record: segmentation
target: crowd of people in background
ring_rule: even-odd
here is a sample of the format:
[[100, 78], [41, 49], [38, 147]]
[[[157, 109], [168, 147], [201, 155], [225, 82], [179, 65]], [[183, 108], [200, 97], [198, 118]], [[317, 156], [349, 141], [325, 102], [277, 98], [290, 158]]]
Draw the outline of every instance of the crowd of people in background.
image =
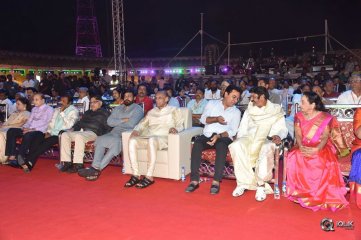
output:
[[[124, 187], [144, 188], [154, 183], [153, 174], [155, 165], [156, 151], [167, 147], [167, 133], [176, 134], [184, 129], [179, 108], [186, 107], [191, 111], [193, 126], [204, 126], [203, 135], [196, 140], [192, 152], [192, 165], [191, 182], [185, 192], [193, 192], [198, 188], [199, 180], [198, 172], [201, 150], [214, 147], [217, 151], [216, 172], [210, 191], [212, 195], [219, 193], [226, 153], [229, 147], [234, 162], [237, 186], [233, 193], [233, 197], [239, 197], [247, 190], [257, 190], [255, 197], [257, 201], [265, 201], [266, 195], [273, 192], [267, 182], [272, 176], [272, 167], [267, 153], [274, 151], [276, 145], [287, 136], [297, 140], [300, 149], [290, 153], [293, 158], [301, 162], [313, 154], [318, 155], [314, 160], [317, 165], [333, 153], [334, 149], [328, 135], [319, 134], [312, 139], [315, 143], [306, 142], [302, 137], [309, 134], [303, 126], [322, 125], [324, 129], [333, 127], [330, 115], [324, 113], [326, 104], [361, 104], [361, 74], [359, 64], [350, 57], [344, 62], [336, 60], [332, 74], [323, 67], [315, 74], [311, 74], [310, 64], [302, 66], [302, 71], [297, 78], [287, 78], [284, 73], [293, 71], [297, 66], [284, 62], [272, 74], [256, 74], [247, 71], [242, 75], [212, 76], [173, 76], [131, 77], [127, 81], [116, 84], [116, 77], [107, 75], [106, 69], [99, 75], [78, 77], [65, 75], [62, 71], [58, 76], [52, 73], [42, 73], [40, 80], [35, 79], [33, 74], [27, 74], [26, 80], [21, 83], [14, 82], [12, 75], [0, 76], [0, 104], [6, 104], [6, 112], [10, 116], [1, 128], [1, 148], [0, 160], [30, 173], [39, 155], [58, 142], [61, 134], [60, 158], [61, 162], [60, 171], [78, 174], [88, 180], [96, 180], [113, 157], [121, 152], [121, 132], [133, 130], [129, 143], [129, 151], [133, 174]], [[314, 182], [299, 183], [294, 175], [300, 170], [291, 164], [289, 176], [293, 182], [289, 193], [290, 199], [314, 210], [323, 209], [337, 210], [349, 204], [344, 198], [345, 189], [335, 158], [332, 158], [332, 169], [326, 169], [334, 178], [326, 180], [335, 185], [335, 189], [326, 190], [319, 195], [327, 200], [333, 190], [338, 194], [337, 204], [320, 203], [313, 195], [306, 201], [297, 193], [300, 188], [310, 192], [317, 191], [314, 186], [307, 190]], [[138, 172], [136, 148], [146, 148], [148, 152], [149, 166], [147, 174], [142, 179]], [[85, 169], [83, 163], [85, 143], [89, 141], [96, 141], [95, 159], [91, 167]], [[23, 140], [16, 151], [16, 141], [20, 136]], [[314, 173], [316, 169], [311, 169], [305, 164], [304, 171]], [[71, 154], [71, 141], [75, 141], [74, 154]], [[323, 122], [311, 121], [316, 116], [320, 116]], [[324, 171], [324, 166], [318, 166], [317, 172]], [[76, 109], [75, 104], [81, 104], [82, 109]], [[252, 152], [248, 146], [258, 146]], [[258, 126], [263, 126], [263, 132], [257, 130]], [[59, 107], [54, 110], [49, 104]], [[296, 104], [300, 105], [301, 109], [297, 109]]]

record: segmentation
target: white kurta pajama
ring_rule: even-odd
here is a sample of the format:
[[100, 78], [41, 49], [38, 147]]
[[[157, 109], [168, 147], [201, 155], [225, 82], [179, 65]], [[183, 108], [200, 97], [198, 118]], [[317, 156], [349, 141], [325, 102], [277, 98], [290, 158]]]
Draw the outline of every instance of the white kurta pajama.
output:
[[274, 156], [276, 145], [272, 142], [267, 140], [267, 136], [272, 136], [277, 135], [282, 139], [287, 137], [288, 132], [285, 123], [284, 112], [281, 106], [267, 101], [266, 106], [261, 108], [254, 106], [250, 103], [242, 119], [238, 130], [237, 139], [233, 143], [228, 146], [233, 160], [235, 174], [237, 181], [237, 187], [241, 187], [245, 189], [256, 190], [258, 185], [259, 186], [265, 185], [265, 191], [268, 195], [274, 192], [267, 182], [272, 179], [272, 171], [274, 164]]
[[139, 123], [133, 130], [140, 132], [140, 136], [130, 138], [129, 143], [129, 156], [133, 173], [134, 176], [139, 176], [139, 170], [137, 156], [137, 149], [148, 149], [147, 157], [148, 155], [148, 168], [146, 176], [151, 177], [154, 171], [157, 151], [164, 149], [168, 147], [168, 139], [169, 129], [174, 128], [179, 132], [184, 129], [184, 120], [181, 113], [181, 110], [178, 108], [167, 105], [167, 106], [161, 109], [156, 107], [149, 111], [145, 117]]

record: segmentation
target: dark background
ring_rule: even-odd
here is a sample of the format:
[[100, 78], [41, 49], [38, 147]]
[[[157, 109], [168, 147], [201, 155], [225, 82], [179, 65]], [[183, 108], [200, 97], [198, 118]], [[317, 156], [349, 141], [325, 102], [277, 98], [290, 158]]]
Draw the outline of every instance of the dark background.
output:
[[[174, 56], [200, 28], [200, 11], [205, 13], [204, 19], [205, 31], [225, 41], [229, 30], [232, 35], [232, 42], [240, 42], [266, 40], [324, 33], [324, 19], [328, 18], [331, 34], [350, 48], [361, 48], [361, 40], [360, 22], [361, 14], [361, 1], [353, 0], [321, 0], [307, 1], [265, 0], [242, 1], [238, 0], [191, 0], [124, 0], [126, 39], [126, 49], [128, 57], [147, 57]], [[51, 54], [74, 55], [75, 49], [76, 0], [63, 0], [59, 1], [41, 0], [1, 0], [0, 27], [0, 50]], [[266, 44], [232, 48], [232, 55], [241, 54], [248, 54], [250, 49], [256, 52], [262, 46], [264, 55], [269, 54], [271, 47], [275, 48], [275, 54], [298, 54], [310, 49], [313, 45], [321, 51], [323, 47], [323, 39], [302, 41], [285, 42], [281, 44]], [[96, 8], [102, 47], [104, 56], [112, 56], [112, 48], [111, 0], [94, 0]], [[199, 55], [200, 41], [198, 37], [182, 55]], [[205, 37], [205, 44], [214, 42]], [[333, 41], [334, 48], [340, 48]], [[221, 52], [224, 46], [220, 45]]]

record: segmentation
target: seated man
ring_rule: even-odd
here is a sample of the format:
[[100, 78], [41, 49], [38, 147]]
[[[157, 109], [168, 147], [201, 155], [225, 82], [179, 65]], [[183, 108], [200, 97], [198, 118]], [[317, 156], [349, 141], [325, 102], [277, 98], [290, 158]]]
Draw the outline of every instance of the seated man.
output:
[[221, 82], [220, 89], [221, 92], [220, 93], [221, 98], [223, 98], [226, 88], [230, 85], [231, 85], [230, 80], [228, 81], [229, 80], [225, 80]]
[[80, 87], [78, 91], [79, 99], [78, 98], [77, 103], [83, 103], [84, 105], [84, 112], [88, 111], [90, 106], [89, 101], [88, 92], [88, 88], [84, 87]]
[[[100, 172], [107, 166], [114, 156], [116, 156], [120, 154], [122, 147], [122, 132], [129, 131], [133, 129], [139, 122], [143, 117], [143, 109], [139, 105], [134, 103], [134, 93], [128, 89], [124, 94], [124, 100], [123, 104], [118, 106], [113, 109], [110, 116], [108, 117], [107, 122], [108, 125], [113, 128], [111, 132], [104, 135], [98, 137], [95, 142], [95, 147], [94, 158], [92, 164], [90, 168], [83, 169], [78, 172], [79, 176], [84, 177], [88, 180], [97, 180], [100, 175]], [[108, 149], [106, 153], [104, 152]]]
[[195, 99], [193, 99], [187, 104], [187, 108], [191, 110], [192, 112], [192, 125], [194, 126], [198, 126], [203, 125], [200, 123], [200, 119], [203, 112], [208, 101], [204, 98], [204, 89], [200, 88], [197, 88], [195, 95]]
[[257, 86], [265, 87], [268, 90], [269, 94], [269, 99], [272, 103], [281, 105], [282, 103], [282, 99], [281, 95], [278, 94], [278, 90], [276, 88], [275, 90], [276, 83], [274, 78], [271, 78], [271, 82], [270, 80], [265, 78], [262, 78], [258, 80], [258, 82]]
[[239, 104], [242, 105], [248, 105], [249, 101], [250, 94], [248, 89], [247, 88], [247, 82], [243, 80], [242, 79], [239, 83], [242, 93], [241, 92], [240, 100]]
[[251, 101], [241, 121], [238, 131], [237, 140], [232, 143], [229, 148], [233, 161], [235, 174], [237, 181], [237, 186], [233, 193], [234, 198], [240, 196], [244, 193], [245, 189], [252, 190], [257, 190], [255, 197], [257, 201], [262, 201], [266, 199], [266, 194], [270, 194], [274, 191], [266, 182], [272, 179], [272, 171], [274, 164], [274, 156], [276, 145], [281, 143], [281, 139], [285, 138], [288, 132], [285, 123], [284, 112], [281, 106], [273, 103], [269, 101], [269, 93], [265, 87], [256, 87], [251, 90]]
[[51, 120], [49, 124], [47, 132], [44, 139], [37, 144], [37, 146], [32, 147], [27, 158], [27, 162], [31, 164], [33, 169], [39, 156], [48, 150], [54, 145], [59, 143], [59, 136], [58, 136], [61, 131], [65, 131], [73, 127], [73, 126], [79, 117], [79, 113], [77, 109], [72, 104], [72, 97], [69, 95], [63, 95], [61, 98], [61, 107], [57, 108], [54, 112]]
[[[7, 106], [7, 115], [10, 116], [15, 110], [16, 112], [16, 104], [13, 104], [11, 100], [8, 97], [9, 94], [7, 90], [3, 89], [0, 89], [0, 104], [6, 104]], [[1, 119], [0, 117], [0, 121], [4, 119], [5, 120], [3, 117]]]
[[[72, 129], [65, 132], [61, 135], [60, 154], [60, 158], [62, 165], [59, 171], [71, 173], [76, 173], [79, 169], [83, 168], [83, 162], [85, 145], [88, 141], [92, 141], [96, 140], [97, 136], [103, 135], [108, 132], [109, 132], [110, 128], [107, 124], [107, 119], [110, 113], [101, 108], [102, 104], [101, 97], [99, 96], [92, 96], [90, 103], [90, 110], [86, 111], [81, 119], [77, 122], [75, 124]], [[71, 159], [71, 143], [73, 140], [75, 144], [73, 160], [73, 163]]]
[[[168, 147], [168, 133], [175, 134], [183, 130], [184, 128], [183, 124], [184, 120], [182, 117], [180, 109], [168, 105], [169, 98], [166, 92], [161, 91], [156, 93], [156, 107], [149, 111], [145, 117], [134, 129], [130, 137], [129, 144], [129, 155], [132, 171], [132, 176], [129, 181], [125, 185], [125, 187], [131, 187], [135, 185], [138, 188], [144, 188], [154, 183], [153, 176], [156, 161], [157, 151]], [[137, 149], [146, 148], [149, 154], [147, 154], [149, 163], [147, 172], [145, 177], [141, 180], [138, 168]]]
[[211, 80], [210, 84], [209, 89], [205, 90], [205, 99], [210, 100], [217, 100], [222, 98], [220, 89], [218, 89], [217, 85], [217, 81], [215, 80]]
[[361, 102], [361, 75], [355, 74], [350, 77], [350, 82], [351, 90], [346, 91], [341, 94], [338, 98], [337, 100], [337, 104], [360, 104]]
[[202, 115], [200, 122], [205, 125], [202, 135], [195, 140], [191, 155], [191, 184], [186, 188], [185, 192], [194, 192], [199, 186], [199, 181], [200, 177], [199, 173], [199, 169], [201, 162], [202, 151], [206, 149], [215, 148], [216, 152], [215, 172], [214, 179], [211, 186], [210, 193], [213, 194], [218, 194], [220, 189], [220, 182], [222, 178], [229, 144], [232, 143], [233, 138], [236, 134], [240, 121], [241, 115], [240, 111], [236, 108], [235, 104], [239, 101], [241, 90], [237, 87], [230, 85], [226, 89], [222, 100], [215, 100], [209, 101]]
[[35, 103], [33, 103], [33, 99], [34, 95], [38, 92], [34, 87], [29, 87], [25, 89], [26, 95], [26, 96], [29, 100], [32, 105]]
[[139, 84], [137, 90], [137, 95], [135, 99], [135, 103], [143, 103], [144, 105], [144, 115], [146, 115], [153, 107], [153, 100], [149, 97], [147, 95], [147, 89], [146, 85], [142, 84]]
[[324, 84], [324, 93], [323, 97], [326, 98], [336, 98], [341, 94], [333, 90], [335, 89], [334, 83], [330, 78], [328, 81], [327, 79], [325, 83]]
[[169, 87], [166, 87], [165, 90], [168, 96], [168, 105], [171, 106], [178, 107], [179, 109], [180, 105], [179, 102], [174, 96], [174, 92], [173, 88]]
[[[32, 167], [31, 163], [30, 163], [25, 160], [25, 156], [29, 150], [34, 146], [38, 146], [40, 141], [44, 138], [44, 134], [46, 131], [53, 114], [53, 108], [45, 104], [45, 100], [43, 94], [38, 93], [34, 95], [33, 100], [34, 106], [32, 110], [29, 118], [22, 128], [10, 128], [7, 132], [7, 137], [5, 155], [9, 157], [8, 160], [9, 161], [15, 160], [17, 154], [17, 163], [23, 168], [24, 172], [29, 173]], [[19, 148], [18, 154], [16, 151], [16, 139], [22, 136], [22, 142]]]

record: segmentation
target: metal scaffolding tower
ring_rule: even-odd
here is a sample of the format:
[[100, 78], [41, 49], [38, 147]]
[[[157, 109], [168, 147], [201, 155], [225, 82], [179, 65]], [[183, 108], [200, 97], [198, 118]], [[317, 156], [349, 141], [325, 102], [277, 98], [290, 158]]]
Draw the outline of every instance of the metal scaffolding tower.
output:
[[126, 78], [127, 72], [126, 65], [125, 42], [124, 15], [123, 0], [112, 0], [112, 14], [113, 24], [114, 58], [114, 67], [118, 74], [119, 74], [119, 78], [123, 84]]
[[77, 0], [77, 11], [76, 34], [76, 55], [80, 56], [93, 57], [102, 57], [102, 52], [100, 43], [97, 19], [94, 15], [94, 4], [93, 0]]

